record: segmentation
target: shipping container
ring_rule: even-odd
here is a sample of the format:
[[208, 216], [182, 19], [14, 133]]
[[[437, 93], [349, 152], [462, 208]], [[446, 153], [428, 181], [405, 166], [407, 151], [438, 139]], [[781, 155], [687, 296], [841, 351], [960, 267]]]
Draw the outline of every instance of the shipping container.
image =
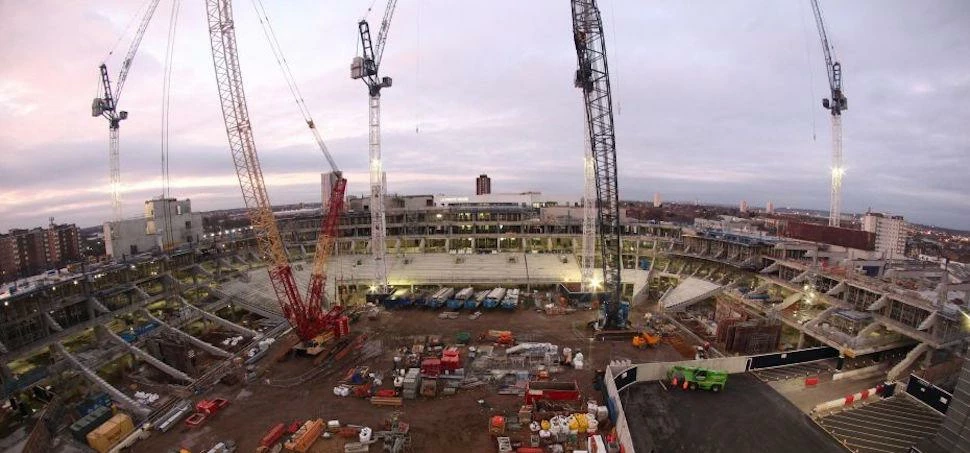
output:
[[86, 415], [72, 424], [69, 429], [73, 437], [80, 442], [85, 442], [89, 433], [112, 417], [113, 413], [110, 407], [104, 406], [98, 406]]
[[105, 453], [122, 440], [130, 433], [134, 430], [133, 424], [131, 419], [126, 413], [119, 413], [86, 435], [88, 445], [100, 453]]

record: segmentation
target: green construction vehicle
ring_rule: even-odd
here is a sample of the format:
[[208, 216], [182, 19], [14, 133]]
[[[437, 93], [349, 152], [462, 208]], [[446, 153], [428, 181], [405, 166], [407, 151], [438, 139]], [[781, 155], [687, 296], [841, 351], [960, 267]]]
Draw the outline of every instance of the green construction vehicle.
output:
[[727, 372], [696, 367], [681, 366], [677, 365], [672, 367], [667, 373], [667, 377], [670, 383], [675, 387], [680, 387], [684, 389], [696, 390], [698, 388], [715, 392], [719, 392], [724, 389], [728, 376]]

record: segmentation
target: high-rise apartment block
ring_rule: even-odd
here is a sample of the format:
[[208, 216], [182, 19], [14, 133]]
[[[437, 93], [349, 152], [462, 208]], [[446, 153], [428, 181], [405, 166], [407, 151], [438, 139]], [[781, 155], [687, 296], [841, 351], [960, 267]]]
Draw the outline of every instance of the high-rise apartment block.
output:
[[892, 216], [880, 213], [867, 212], [862, 221], [862, 229], [868, 232], [875, 233], [875, 250], [882, 253], [885, 259], [904, 259], [905, 247], [908, 234], [907, 225], [902, 216]]
[[476, 180], [476, 195], [486, 195], [491, 193], [491, 179], [485, 174], [481, 174]]

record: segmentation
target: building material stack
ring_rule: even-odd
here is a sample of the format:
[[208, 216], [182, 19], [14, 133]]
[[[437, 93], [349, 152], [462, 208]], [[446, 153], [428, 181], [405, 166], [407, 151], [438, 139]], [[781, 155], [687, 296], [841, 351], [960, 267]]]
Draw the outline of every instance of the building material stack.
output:
[[402, 390], [402, 396], [406, 399], [416, 399], [421, 379], [420, 374], [420, 368], [409, 368], [404, 378]]

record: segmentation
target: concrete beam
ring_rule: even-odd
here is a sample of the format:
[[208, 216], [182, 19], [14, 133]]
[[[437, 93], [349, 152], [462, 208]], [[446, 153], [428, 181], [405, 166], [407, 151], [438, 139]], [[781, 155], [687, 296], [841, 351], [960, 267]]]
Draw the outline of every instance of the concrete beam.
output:
[[930, 350], [930, 346], [925, 343], [921, 343], [915, 347], [905, 356], [903, 360], [890, 369], [887, 375], [887, 381], [895, 381], [904, 371], [915, 363], [923, 353]]
[[760, 273], [765, 274], [769, 274], [777, 271], [780, 266], [778, 262], [776, 261], [775, 261], [760, 272]]
[[215, 346], [201, 340], [169, 324], [153, 315], [147, 310], [141, 310], [142, 313], [149, 319], [157, 323], [168, 330], [184, 338], [194, 345], [213, 355], [225, 358], [231, 357], [231, 354]]
[[60, 332], [64, 330], [62, 326], [47, 312], [42, 313], [44, 319], [46, 323], [50, 328], [56, 332]]
[[776, 307], [775, 306], [776, 310], [781, 311], [786, 309], [801, 299], [803, 295], [802, 293], [795, 292], [784, 299], [783, 302]]
[[261, 336], [258, 332], [252, 330], [240, 325], [198, 308], [189, 303], [185, 299], [180, 297], [179, 299], [183, 302], [184, 307], [185, 307], [202, 315], [202, 316], [227, 328], [242, 333], [247, 336], [257, 338]]
[[811, 272], [812, 271], [806, 270], [790, 280], [791, 283], [796, 283], [794, 284], [800, 283], [804, 281], [810, 276]]
[[178, 380], [191, 383], [195, 380], [185, 373], [165, 363], [139, 348], [129, 343], [113, 332], [103, 326], [99, 326], [106, 336], [117, 343], [124, 346], [135, 356], [147, 362], [161, 371]]
[[91, 306], [98, 312], [102, 314], [106, 314], [112, 311], [105, 306], [95, 297], [91, 296], [92, 297], [88, 297], [88, 301]]
[[934, 310], [923, 320], [917, 328], [917, 330], [923, 331], [927, 330], [935, 324], [937, 320], [937, 316], [938, 312]]
[[843, 281], [841, 282], [840, 282], [825, 293], [828, 295], [831, 296], [836, 296], [840, 294], [846, 289], [846, 285], [844, 281]]
[[868, 336], [877, 330], [882, 326], [877, 322], [872, 322], [864, 328], [856, 335], [855, 339], [860, 342], [865, 340]]
[[110, 395], [117, 402], [121, 405], [144, 417], [151, 413], [151, 409], [138, 403], [116, 388], [99, 376], [93, 371], [83, 364], [60, 343], [54, 343], [55, 350], [69, 362], [89, 380]]
[[875, 311], [880, 310], [885, 307], [889, 300], [888, 295], [882, 295], [881, 297], [867, 307], [867, 311]]

